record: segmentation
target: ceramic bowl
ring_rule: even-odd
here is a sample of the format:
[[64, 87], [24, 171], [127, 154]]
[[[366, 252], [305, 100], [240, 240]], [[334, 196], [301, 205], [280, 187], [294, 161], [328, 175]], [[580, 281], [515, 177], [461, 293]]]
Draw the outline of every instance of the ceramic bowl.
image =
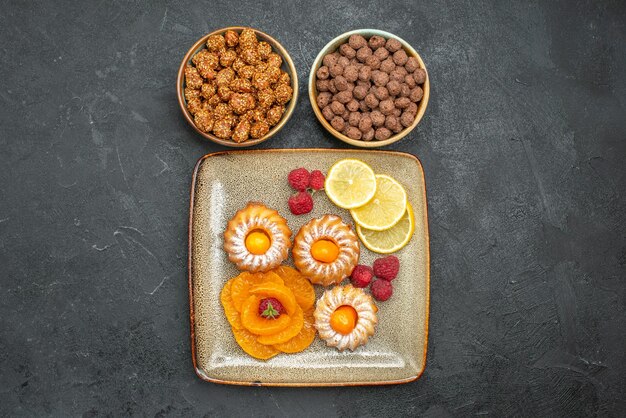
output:
[[293, 90], [293, 96], [289, 102], [281, 119], [277, 125], [273, 126], [265, 136], [255, 139], [249, 139], [241, 143], [237, 143], [229, 139], [221, 139], [211, 133], [207, 133], [200, 130], [195, 124], [193, 117], [187, 108], [184, 92], [185, 81], [184, 80], [184, 69], [190, 63], [193, 56], [201, 50], [206, 48], [206, 41], [211, 35], [222, 34], [229, 30], [233, 30], [239, 33], [246, 27], [235, 26], [219, 29], [208, 34], [199, 39], [188, 51], [185, 55], [180, 65], [177, 77], [177, 93], [179, 105], [184, 116], [188, 123], [201, 135], [205, 138], [221, 145], [232, 147], [247, 147], [255, 145], [265, 141], [273, 136], [283, 128], [291, 116], [295, 108], [298, 97], [298, 80], [295, 66], [290, 56], [286, 50], [279, 42], [269, 35], [259, 30], [252, 28], [256, 34], [259, 41], [267, 41], [272, 47], [273, 51], [279, 54], [283, 58], [282, 70], [288, 73], [291, 78], [291, 86]]
[[314, 62], [310, 72], [308, 88], [310, 102], [316, 116], [322, 125], [334, 136], [344, 142], [358, 147], [371, 148], [380, 147], [388, 145], [398, 141], [403, 138], [408, 134], [418, 125], [422, 118], [427, 107], [430, 93], [430, 81], [427, 73], [426, 80], [423, 85], [424, 94], [422, 99], [418, 104], [418, 110], [415, 119], [411, 125], [400, 132], [383, 141], [379, 141], [375, 140], [369, 141], [358, 140], [352, 139], [334, 129], [330, 124], [323, 116], [321, 110], [317, 104], [316, 72], [322, 64], [323, 57], [327, 54], [333, 52], [342, 44], [348, 41], [351, 35], [358, 34], [368, 38], [374, 35], [380, 36], [386, 39], [392, 38], [399, 41], [408, 55], [417, 58], [421, 68], [427, 71], [424, 63], [419, 55], [407, 42], [395, 35], [384, 31], [373, 29], [358, 29], [341, 34], [328, 43], [319, 53]]

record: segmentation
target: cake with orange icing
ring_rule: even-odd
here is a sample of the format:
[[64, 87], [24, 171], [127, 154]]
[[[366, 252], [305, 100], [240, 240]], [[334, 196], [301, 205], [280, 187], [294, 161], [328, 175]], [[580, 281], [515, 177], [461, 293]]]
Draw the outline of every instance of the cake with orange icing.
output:
[[325, 215], [319, 218], [311, 220], [301, 228], [294, 239], [293, 257], [296, 268], [313, 283], [327, 286], [339, 283], [349, 275], [358, 262], [360, 251], [358, 239], [351, 227], [343, 222], [341, 218], [335, 215]]
[[292, 234], [285, 219], [275, 210], [269, 208], [260, 203], [250, 202], [246, 207], [238, 211], [228, 223], [224, 235], [224, 249], [228, 255], [229, 260], [235, 264], [239, 270], [254, 272], [265, 272], [278, 266], [287, 258], [291, 243], [290, 239]]
[[362, 289], [349, 285], [345, 286], [338, 286], [326, 291], [318, 300], [314, 313], [315, 325], [320, 337], [326, 342], [327, 346], [335, 347], [341, 351], [348, 349], [354, 351], [358, 346], [366, 344], [370, 336], [374, 335], [375, 327], [378, 323], [377, 314], [377, 308], [373, 301], [371, 296]]

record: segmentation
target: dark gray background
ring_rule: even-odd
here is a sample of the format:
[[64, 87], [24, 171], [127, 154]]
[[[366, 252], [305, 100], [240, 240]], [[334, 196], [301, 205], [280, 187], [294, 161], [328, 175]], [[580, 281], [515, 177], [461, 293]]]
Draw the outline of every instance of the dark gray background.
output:
[[[463, 2], [390, 0], [378, 3], [314, 1], [282, 6], [265, 2], [140, 1], [130, 2], [2, 2], [0, 18], [0, 415], [100, 415], [410, 416], [510, 416], [622, 416], [626, 413], [625, 300], [626, 242], [625, 209], [626, 105], [626, 7], [624, 2]], [[190, 354], [186, 272], [188, 197], [192, 169], [198, 157], [221, 148], [206, 142], [185, 123], [175, 99], [175, 75], [183, 54], [202, 34], [227, 25], [250, 25], [273, 34], [291, 53], [301, 78], [300, 102], [285, 130], [261, 147], [343, 147], [317, 124], [304, 87], [315, 55], [331, 38], [352, 28], [373, 27], [396, 33], [414, 46], [427, 64], [433, 88], [424, 120], [408, 138], [389, 148], [417, 154], [424, 166], [428, 189], [432, 263], [430, 334], [426, 372], [417, 383], [388, 387], [295, 389], [226, 387], [200, 381], [193, 373]]]

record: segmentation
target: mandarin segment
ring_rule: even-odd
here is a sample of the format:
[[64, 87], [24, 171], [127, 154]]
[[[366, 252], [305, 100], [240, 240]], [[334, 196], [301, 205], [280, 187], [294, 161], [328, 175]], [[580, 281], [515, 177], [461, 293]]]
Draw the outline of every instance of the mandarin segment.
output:
[[261, 296], [264, 298], [273, 297], [279, 300], [289, 315], [291, 315], [296, 312], [298, 305], [294, 296], [290, 289], [283, 285], [267, 281], [255, 286], [250, 289], [250, 294]]
[[285, 286], [289, 288], [293, 293], [297, 302], [303, 310], [308, 311], [315, 303], [315, 291], [311, 282], [307, 279], [295, 269], [287, 266], [280, 266], [273, 271], [283, 279]]
[[288, 327], [291, 322], [291, 317], [287, 314], [281, 314], [277, 319], [267, 319], [260, 316], [258, 312], [259, 305], [264, 296], [256, 295], [250, 295], [242, 305], [241, 318], [241, 322], [244, 328], [254, 334], [261, 335], [269, 335], [277, 333]]
[[244, 329], [237, 329], [233, 328], [232, 330], [236, 341], [243, 350], [252, 357], [263, 360], [266, 360], [274, 356], [280, 352], [274, 347], [261, 344], [257, 342], [257, 336]]
[[225, 312], [225, 315], [230, 325], [234, 328], [239, 329], [243, 328], [240, 318], [240, 314], [235, 307], [232, 299], [231, 294], [232, 279], [226, 283], [223, 288], [220, 295], [220, 300], [222, 305]]
[[315, 321], [313, 314], [314, 310], [309, 308], [304, 314], [304, 324], [300, 332], [296, 336], [284, 343], [274, 345], [275, 348], [285, 353], [295, 353], [303, 351], [311, 345], [315, 338], [316, 334], [316, 330], [314, 325]]
[[291, 320], [289, 324], [286, 328], [279, 332], [274, 334], [268, 335], [264, 335], [257, 338], [258, 342], [265, 345], [271, 345], [283, 343], [293, 338], [298, 335], [303, 327], [304, 323], [304, 314], [301, 308], [297, 305], [296, 311], [292, 317], [291, 315]]
[[243, 272], [233, 279], [233, 283], [231, 287], [231, 293], [234, 305], [237, 311], [241, 312], [241, 306], [246, 299], [250, 296], [250, 291], [251, 287], [267, 282], [275, 283], [281, 285], [283, 284], [283, 280], [277, 275], [273, 273], [255, 273]]

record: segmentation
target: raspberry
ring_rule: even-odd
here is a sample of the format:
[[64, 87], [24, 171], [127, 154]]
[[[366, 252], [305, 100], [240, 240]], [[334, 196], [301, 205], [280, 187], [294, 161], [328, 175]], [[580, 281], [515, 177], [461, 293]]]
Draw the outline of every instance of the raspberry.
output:
[[376, 300], [381, 301], [386, 301], [392, 296], [393, 292], [393, 287], [390, 281], [382, 280], [375, 280], [371, 286], [371, 291], [372, 295]]
[[373, 266], [373, 270], [374, 274], [377, 278], [389, 281], [395, 279], [398, 273], [400, 265], [399, 260], [396, 256], [391, 255], [386, 257], [380, 258], [374, 261]]
[[315, 190], [320, 190], [324, 188], [325, 177], [323, 173], [319, 170], [315, 170], [311, 172], [310, 177], [310, 187]]
[[260, 316], [269, 319], [274, 319], [278, 318], [281, 314], [285, 312], [284, 308], [278, 299], [274, 298], [266, 298], [261, 300], [258, 311]]
[[291, 187], [296, 190], [300, 191], [304, 191], [308, 188], [310, 180], [310, 175], [308, 171], [304, 168], [300, 168], [293, 170], [289, 173], [288, 177], [288, 181]]
[[373, 277], [373, 271], [371, 267], [363, 265], [357, 265], [353, 270], [350, 277], [351, 282], [354, 286], [359, 288], [363, 288], [367, 287], [370, 283]]
[[309, 213], [313, 208], [313, 200], [311, 196], [308, 192], [299, 192], [298, 194], [289, 198], [288, 203], [290, 211], [295, 215], [299, 215]]

